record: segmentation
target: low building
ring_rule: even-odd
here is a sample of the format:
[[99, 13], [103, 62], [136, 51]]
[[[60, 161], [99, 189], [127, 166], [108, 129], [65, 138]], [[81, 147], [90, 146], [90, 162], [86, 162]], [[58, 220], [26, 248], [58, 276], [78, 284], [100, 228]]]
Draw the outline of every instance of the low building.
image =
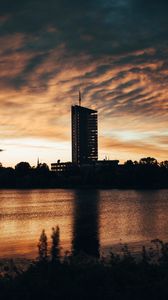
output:
[[106, 160], [98, 160], [95, 164], [96, 171], [98, 169], [107, 169], [111, 168], [118, 167], [119, 164], [119, 160], [108, 160], [104, 159]]
[[52, 163], [51, 166], [51, 171], [56, 172], [60, 174], [67, 174], [65, 173], [69, 174], [73, 172], [77, 169], [77, 166], [71, 162], [62, 162], [59, 160], [58, 159], [57, 163]]

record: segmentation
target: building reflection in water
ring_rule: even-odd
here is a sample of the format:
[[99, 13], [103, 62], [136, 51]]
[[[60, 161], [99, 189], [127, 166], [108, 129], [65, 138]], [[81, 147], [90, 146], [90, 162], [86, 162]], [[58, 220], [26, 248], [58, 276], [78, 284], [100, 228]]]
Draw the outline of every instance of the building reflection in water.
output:
[[72, 251], [75, 256], [80, 253], [84, 253], [91, 256], [99, 257], [99, 246], [100, 248], [99, 241], [99, 191], [94, 190], [80, 191], [75, 191], [74, 207], [74, 211], [73, 217], [74, 219], [73, 224], [73, 228]]

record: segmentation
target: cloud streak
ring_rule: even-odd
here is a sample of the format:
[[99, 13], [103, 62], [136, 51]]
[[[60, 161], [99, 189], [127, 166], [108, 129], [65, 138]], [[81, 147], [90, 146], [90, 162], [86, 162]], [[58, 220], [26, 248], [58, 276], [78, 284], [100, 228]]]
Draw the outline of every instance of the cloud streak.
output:
[[[95, 0], [91, 1], [63, 0], [35, 0], [23, 1], [2, 0], [0, 4], [0, 62], [0, 81], [1, 93], [0, 97], [1, 113], [0, 128], [2, 139], [23, 138], [46, 139], [46, 147], [48, 141], [70, 141], [70, 106], [77, 102], [77, 96], [79, 88], [83, 91], [83, 105], [99, 109], [100, 154], [103, 148], [104, 139], [111, 139], [110, 143], [105, 142], [106, 147], [117, 148], [121, 152], [130, 150], [135, 158], [145, 146], [149, 153], [155, 154], [162, 159], [166, 159], [167, 144], [162, 142], [167, 140], [167, 134], [165, 130], [168, 126], [168, 44], [167, 40], [168, 28], [167, 16], [168, 6], [166, 1], [153, 1], [133, 0], [111, 1]], [[148, 141], [149, 137], [144, 137], [143, 143], [135, 147], [133, 139], [129, 144], [121, 142], [119, 133], [116, 142], [110, 137], [113, 131], [118, 132], [123, 130], [132, 131], [139, 137], [145, 132], [155, 132], [156, 138], [150, 133], [150, 144]]]

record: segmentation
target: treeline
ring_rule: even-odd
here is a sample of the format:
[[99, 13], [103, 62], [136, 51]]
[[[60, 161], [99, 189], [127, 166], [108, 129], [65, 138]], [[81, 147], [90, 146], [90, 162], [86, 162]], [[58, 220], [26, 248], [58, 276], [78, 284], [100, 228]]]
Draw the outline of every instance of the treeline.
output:
[[31, 167], [28, 162], [21, 162], [16, 165], [15, 168], [6, 168], [0, 165], [0, 188], [59, 188], [57, 187], [72, 188], [88, 187], [99, 188], [157, 188], [168, 188], [168, 160], [159, 163], [155, 158], [148, 157], [146, 158], [142, 158], [139, 162], [128, 160], [123, 164], [119, 164], [119, 161], [103, 161], [100, 163], [82, 166], [81, 167], [75, 166], [61, 172], [56, 172], [50, 171], [50, 170], [46, 163], [40, 164], [36, 167]]
[[148, 157], [146, 158], [142, 158], [139, 162], [135, 161], [127, 160], [123, 165], [119, 165], [109, 166], [100, 169], [96, 174], [95, 179], [98, 183], [103, 186], [107, 186], [115, 188], [168, 188], [168, 161], [164, 161], [159, 163], [155, 158]]

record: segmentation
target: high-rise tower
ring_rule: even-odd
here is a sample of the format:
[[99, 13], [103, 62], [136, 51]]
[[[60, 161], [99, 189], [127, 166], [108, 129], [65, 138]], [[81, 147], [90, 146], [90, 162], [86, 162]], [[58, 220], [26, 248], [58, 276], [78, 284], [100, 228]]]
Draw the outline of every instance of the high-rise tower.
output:
[[89, 163], [95, 161], [97, 161], [98, 157], [98, 141], [97, 118], [97, 111], [84, 107], [81, 106], [81, 94], [79, 91], [79, 105], [72, 106], [71, 110], [72, 126], [72, 162], [77, 164], [80, 165], [85, 163]]

